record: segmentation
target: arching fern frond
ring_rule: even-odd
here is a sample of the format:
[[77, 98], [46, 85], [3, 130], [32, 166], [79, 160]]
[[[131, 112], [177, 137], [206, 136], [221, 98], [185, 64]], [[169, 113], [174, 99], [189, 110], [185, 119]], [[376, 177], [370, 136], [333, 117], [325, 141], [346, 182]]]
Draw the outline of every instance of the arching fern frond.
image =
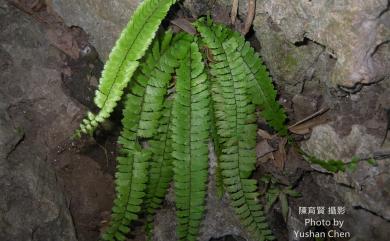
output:
[[220, 25], [209, 25], [202, 21], [198, 21], [196, 25], [204, 40], [208, 45], [213, 55], [213, 61], [211, 64], [211, 73], [215, 79], [215, 83], [213, 89], [213, 99], [215, 100], [216, 118], [217, 129], [222, 148], [221, 162], [221, 166], [224, 184], [226, 190], [229, 194], [232, 205], [245, 226], [257, 237], [261, 240], [272, 240], [273, 237], [265, 220], [261, 205], [258, 202], [258, 195], [256, 181], [251, 179], [250, 176], [255, 168], [256, 156], [255, 150], [256, 140], [255, 108], [248, 94], [248, 90], [249, 84], [247, 80], [247, 72], [244, 66], [235, 60], [241, 57], [234, 44], [233, 40], [229, 40], [233, 34], [230, 30]]
[[252, 102], [261, 109], [261, 115], [273, 129], [283, 136], [287, 134], [287, 129], [285, 125], [286, 116], [282, 107], [276, 100], [276, 91], [274, 88], [271, 77], [270, 77], [266, 67], [262, 62], [261, 58], [244, 38], [243, 36], [236, 32], [234, 32], [222, 24], [218, 24], [210, 22], [206, 23], [205, 19], [200, 19], [195, 23], [202, 36], [208, 35], [208, 38], [203, 41], [207, 41], [208, 47], [217, 51], [214, 56], [215, 61], [220, 61], [223, 56], [218, 50], [217, 42], [221, 43], [233, 37], [237, 43], [236, 51], [240, 53], [237, 60], [244, 65], [248, 76], [247, 80], [249, 93]]
[[145, 96], [143, 104], [143, 111], [140, 117], [140, 122], [138, 127], [137, 134], [140, 137], [148, 138], [153, 137], [157, 129], [161, 115], [161, 113], [169, 82], [171, 80], [174, 69], [180, 64], [177, 60], [183, 58], [186, 48], [184, 42], [188, 40], [189, 36], [184, 34], [180, 34], [175, 37], [174, 42], [176, 42], [168, 52], [163, 56], [162, 56], [158, 66], [152, 70], [150, 78], [145, 90]]
[[173, 159], [172, 154], [172, 134], [171, 130], [172, 116], [172, 99], [166, 99], [163, 112], [162, 118], [160, 119], [156, 137], [149, 141], [152, 158], [149, 168], [148, 177], [149, 178], [146, 191], [145, 208], [147, 216], [146, 232], [149, 240], [151, 240], [153, 229], [154, 216], [157, 208], [160, 208], [161, 204], [164, 199], [173, 176], [173, 170], [172, 163]]
[[100, 123], [109, 117], [117, 103], [121, 98], [124, 89], [133, 75], [139, 64], [139, 59], [143, 57], [146, 50], [149, 46], [161, 22], [166, 15], [172, 4], [174, 4], [176, 0], [144, 0], [134, 13], [131, 19], [121, 34], [110, 54], [103, 71], [98, 88], [95, 95], [94, 102], [100, 110], [96, 115], [90, 112], [80, 125], [80, 129], [76, 132], [76, 136], [80, 136], [83, 133], [91, 134], [97, 126]]
[[[231, 116], [229, 112], [225, 111], [225, 117], [230, 118], [230, 128], [235, 128], [235, 132], [230, 132], [227, 136], [221, 159], [224, 161], [221, 164], [222, 172], [227, 191], [229, 192], [232, 200], [232, 204], [243, 223], [250, 231], [262, 240], [270, 240], [274, 239], [266, 221], [261, 206], [258, 202], [257, 181], [250, 178], [252, 173], [255, 168], [256, 160], [256, 153], [255, 149], [256, 143], [256, 133], [257, 127], [255, 123], [254, 107], [251, 103], [250, 99], [248, 95], [247, 76], [243, 67], [238, 60], [239, 54], [236, 49], [232, 38], [223, 43], [223, 48], [226, 54], [227, 60], [227, 67], [232, 77], [233, 94], [229, 93], [230, 89], [223, 84], [222, 95], [225, 101], [230, 100], [234, 100], [234, 105], [224, 105], [224, 109], [230, 107], [235, 115]], [[226, 130], [222, 124], [221, 133], [226, 134]], [[238, 146], [233, 146], [235, 142]]]
[[147, 175], [148, 162], [151, 156], [149, 151], [141, 149], [140, 145], [135, 143], [132, 147], [128, 146], [128, 151], [131, 147], [133, 150], [128, 152], [126, 156], [119, 157], [117, 158], [118, 164], [118, 171], [116, 174], [116, 182], [115, 180], [117, 196], [114, 203], [112, 218], [110, 225], [102, 237], [104, 240], [111, 241], [117, 240], [122, 241], [126, 239], [125, 235], [130, 231], [129, 225], [131, 221], [138, 219], [137, 215], [141, 210], [140, 205], [142, 204], [142, 200], [145, 195], [145, 188], [147, 180]]
[[283, 136], [287, 135], [287, 128], [285, 124], [286, 116], [282, 107], [276, 100], [276, 96], [277, 94], [268, 72], [260, 57], [250, 45], [249, 42], [246, 42], [243, 36], [238, 33], [234, 33], [232, 37], [232, 46], [240, 55], [236, 61], [244, 66], [247, 77], [249, 92], [253, 103], [260, 107], [261, 111], [261, 115], [273, 129]]
[[[151, 136], [156, 133], [158, 125], [158, 121], [161, 116], [161, 110], [163, 106], [163, 100], [166, 94], [169, 82], [175, 69], [179, 65], [179, 61], [187, 51], [186, 47], [190, 40], [190, 36], [183, 34], [176, 35], [173, 39], [170, 40], [171, 32], [168, 32], [161, 43], [156, 42], [147, 57], [145, 63], [141, 66], [140, 70], [134, 78], [134, 82], [131, 87], [131, 91], [127, 96], [122, 122], [123, 130], [118, 142], [125, 147], [129, 141], [134, 141], [138, 137], [142, 137]], [[158, 49], [161, 49], [159, 53]]]
[[196, 239], [205, 208], [205, 200], [207, 188], [208, 166], [209, 115], [209, 95], [207, 79], [202, 58], [195, 40], [191, 45], [186, 57], [182, 62], [177, 72], [176, 93], [173, 108], [173, 124], [172, 129], [173, 135], [174, 177], [176, 200], [176, 211], [178, 223], [177, 231], [179, 240], [192, 241]]
[[[118, 159], [116, 178], [116, 191], [117, 195], [114, 203], [112, 219], [109, 227], [103, 236], [104, 240], [124, 240], [125, 235], [129, 230], [128, 225], [134, 220], [138, 219], [138, 214], [141, 208], [145, 194], [146, 184], [148, 180], [148, 175], [149, 162], [151, 154], [150, 150], [142, 149], [138, 141], [139, 137], [138, 132], [143, 122], [148, 121], [153, 121], [153, 119], [142, 119], [142, 115], [150, 109], [146, 106], [156, 106], [156, 114], [149, 117], [159, 119], [162, 104], [157, 100], [152, 98], [146, 101], [152, 93], [147, 91], [150, 86], [154, 88], [157, 82], [161, 91], [162, 99], [166, 94], [168, 83], [171, 77], [160, 78], [162, 74], [166, 74], [162, 70], [166, 71], [170, 75], [179, 64], [179, 62], [176, 56], [183, 56], [186, 52], [186, 46], [189, 42], [189, 38], [184, 35], [179, 35], [172, 39], [172, 33], [168, 32], [164, 37], [162, 42], [155, 41], [152, 49], [147, 53], [146, 62], [142, 64], [134, 79], [130, 92], [127, 96], [122, 121], [123, 129], [118, 141], [122, 145], [120, 151], [121, 155]], [[157, 130], [157, 126], [150, 132], [155, 134]]]

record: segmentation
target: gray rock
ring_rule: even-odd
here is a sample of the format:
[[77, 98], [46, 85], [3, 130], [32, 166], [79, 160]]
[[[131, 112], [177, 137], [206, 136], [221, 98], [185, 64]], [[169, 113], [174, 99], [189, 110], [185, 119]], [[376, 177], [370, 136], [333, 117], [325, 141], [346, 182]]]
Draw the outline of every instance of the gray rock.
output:
[[47, 152], [70, 135], [78, 123], [71, 121], [82, 111], [62, 92], [61, 81], [61, 69], [54, 66], [60, 66], [61, 53], [52, 47], [40, 25], [29, 17], [4, 1], [0, 0], [0, 69], [0, 94], [1, 98], [0, 113], [0, 189], [2, 194], [0, 198], [0, 240], [9, 241], [73, 241], [77, 240], [67, 202], [57, 178], [54, 170], [47, 161]]
[[6, 109], [6, 105], [4, 103], [0, 103], [0, 159], [3, 159], [7, 157], [10, 152], [14, 149], [18, 142], [22, 139], [23, 135], [23, 131], [19, 129], [15, 129], [9, 116]]
[[367, 133], [366, 128], [358, 125], [353, 125], [351, 131], [348, 136], [341, 137], [331, 125], [326, 124], [324, 125], [316, 126], [313, 131], [309, 140], [302, 145], [303, 149], [308, 152], [323, 160], [334, 159], [349, 161], [352, 156], [359, 156], [372, 153], [376, 150], [380, 143], [380, 139], [368, 134]]
[[210, 239], [209, 241], [246, 241], [245, 239], [239, 236], [233, 235], [226, 235], [226, 236], [215, 238]]
[[[289, 240], [304, 240], [304, 239], [295, 238], [294, 231], [306, 231], [311, 227], [308, 225], [304, 225], [304, 218], [312, 218], [316, 220], [333, 220], [333, 218], [344, 221], [342, 231], [348, 232], [352, 235], [350, 240], [356, 241], [377, 240], [386, 241], [388, 238], [390, 227], [390, 223], [374, 213], [369, 212], [359, 207], [354, 207], [347, 203], [345, 203], [343, 196], [343, 192], [349, 192], [350, 188], [346, 186], [342, 186], [338, 184], [331, 175], [319, 173], [312, 173], [303, 177], [297, 189], [298, 191], [302, 193], [302, 198], [296, 199], [291, 199], [289, 204], [291, 208], [288, 220]], [[298, 207], [316, 207], [318, 206], [323, 206], [326, 208], [325, 215], [305, 215], [299, 214]], [[332, 206], [340, 206], [345, 207], [345, 214], [341, 215], [331, 215], [327, 214], [327, 209]]]
[[[389, 189], [390, 177], [389, 168], [390, 166], [389, 159], [378, 161], [378, 166], [373, 166], [363, 162], [359, 162], [357, 170], [352, 172], [339, 172], [333, 177], [337, 183], [350, 187], [350, 189], [346, 189], [341, 186], [335, 189], [339, 191], [339, 195], [344, 198], [345, 202], [352, 206], [366, 209], [390, 221], [390, 210], [388, 207], [388, 200], [390, 200]], [[351, 161], [352, 157], [357, 156], [368, 156], [376, 151], [381, 141], [378, 137], [368, 134], [366, 128], [358, 125], [353, 125], [350, 134], [342, 138], [331, 125], [322, 125], [314, 128], [309, 140], [301, 146], [307, 152], [323, 160], [342, 160], [346, 162]], [[313, 167], [323, 172], [322, 168]]]
[[[302, 74], [318, 58], [318, 54], [324, 49], [337, 60], [329, 79], [334, 84], [352, 87], [358, 83], [369, 84], [390, 75], [390, 62], [386, 53], [389, 47], [390, 33], [388, 3], [384, 0], [356, 1], [345, 1], [341, 3], [333, 1], [319, 1], [296, 0], [292, 2], [287, 0], [278, 0], [276, 1], [257, 1], [256, 16], [253, 24], [256, 35], [263, 45], [264, 55], [268, 62], [279, 63], [279, 68], [270, 70], [274, 73], [278, 73], [284, 77], [299, 80], [295, 74]], [[104, 60], [106, 60], [109, 52], [120, 32], [139, 3], [139, 0], [129, 1], [113, 1], [91, 0], [80, 2], [74, 1], [52, 0], [54, 10], [58, 12], [69, 26], [74, 25], [82, 27], [90, 34], [92, 42], [98, 50]], [[203, 15], [206, 10], [214, 5], [209, 1], [192, 1], [188, 0], [183, 3], [196, 16]], [[240, 1], [240, 14], [245, 17], [246, 7], [246, 1]], [[230, 6], [231, 1], [219, 0], [218, 2], [224, 6]], [[273, 29], [269, 31], [264, 27], [267, 22], [272, 22]], [[298, 45], [304, 44], [306, 40], [311, 40], [308, 46], [295, 47], [294, 43]]]
[[90, 36], [90, 41], [98, 51], [103, 61], [107, 60], [109, 53], [120, 33], [127, 23], [134, 10], [141, 1], [139, 0], [118, 0], [114, 1], [98, 0], [87, 0], [83, 1], [71, 0], [52, 0], [52, 7], [64, 20], [68, 26], [78, 26], [83, 28]]
[[268, 13], [275, 24], [279, 26], [289, 41], [293, 42], [300, 42], [305, 37], [323, 45], [330, 54], [337, 58], [337, 62], [332, 74], [332, 81], [336, 84], [343, 85], [351, 87], [358, 83], [372, 83], [390, 74], [388, 62], [380, 63], [374, 60], [372, 56], [377, 50], [378, 46], [382, 45], [390, 40], [390, 28], [386, 24], [385, 20], [388, 9], [388, 1], [384, 0], [358, 1], [317, 1], [297, 0], [293, 1], [282, 0], [278, 1], [264, 1], [264, 11]]
[[[351, 87], [359, 83], [366, 84], [374, 82], [390, 75], [388, 57], [384, 53], [388, 48], [388, 43], [390, 36], [388, 1], [384, 0], [358, 1], [343, 1], [342, 3], [337, 1], [278, 0], [276, 1], [257, 1], [256, 16], [254, 23], [254, 29], [258, 38], [257, 32], [264, 32], [261, 27], [265, 21], [271, 21], [275, 28], [282, 33], [282, 37], [289, 43], [299, 45], [304, 44], [308, 39], [326, 48], [327, 53], [338, 59], [329, 79], [335, 84]], [[245, 17], [246, 7], [246, 1], [240, 1], [241, 14]], [[268, 49], [275, 50], [271, 43]], [[220, 0], [225, 4], [229, 4], [229, 1]]]
[[54, 240], [63, 241], [77, 241], [71, 217], [67, 208], [68, 205], [63, 194], [59, 188], [54, 170], [47, 165], [44, 153], [37, 151], [38, 147], [21, 144], [6, 160], [2, 159], [0, 163], [0, 189], [3, 194], [0, 199], [0, 214], [2, 218], [0, 221], [0, 240], [13, 241], [50, 241]]

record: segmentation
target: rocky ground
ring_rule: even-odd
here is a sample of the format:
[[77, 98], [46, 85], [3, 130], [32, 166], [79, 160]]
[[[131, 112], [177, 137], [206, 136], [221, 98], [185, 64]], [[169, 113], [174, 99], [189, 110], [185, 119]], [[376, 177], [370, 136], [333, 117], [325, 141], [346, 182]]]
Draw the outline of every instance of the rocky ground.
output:
[[[116, 138], [119, 128], [120, 112], [115, 113], [107, 130], [99, 130], [94, 138], [75, 141], [70, 138], [87, 109], [93, 109], [92, 99], [103, 64], [117, 36], [140, 1], [122, 0], [114, 1], [92, 0], [81, 1], [67, 0], [36, 1], [18, 0], [8, 1], [0, 0], [0, 191], [0, 240], [9, 241], [95, 241], [107, 223], [114, 195], [113, 176], [115, 170]], [[284, 0], [266, 1], [258, 0], [252, 29], [246, 36], [262, 56], [278, 88], [281, 102], [287, 110], [290, 125], [326, 107], [330, 110], [310, 124], [296, 139], [305, 151], [323, 159], [338, 159], [348, 162], [355, 156], [363, 156], [390, 150], [389, 138], [384, 140], [387, 127], [387, 112], [390, 107], [390, 19], [389, 2], [382, 0], [356, 1], [328, 1]], [[254, 177], [271, 174], [279, 179], [282, 187], [290, 185], [303, 195], [298, 198], [289, 198], [289, 212], [286, 222], [283, 218], [280, 203], [275, 204], [268, 214], [272, 229], [279, 240], [295, 240], [293, 230], [304, 230], [303, 215], [298, 214], [299, 206], [346, 206], [346, 215], [338, 217], [346, 222], [342, 230], [351, 232], [354, 241], [387, 240], [390, 233], [390, 159], [381, 160], [374, 166], [360, 161], [355, 170], [333, 174], [315, 165], [310, 165], [292, 148], [287, 148], [286, 159], [270, 158], [264, 149], [271, 147], [259, 136], [259, 169]], [[199, 240], [244, 240], [248, 237], [229, 207], [227, 198], [218, 201], [212, 188], [208, 198], [208, 210]], [[198, 1], [185, 0], [169, 17], [177, 15], [197, 17], [209, 12], [218, 21], [230, 23], [231, 0]], [[174, 203], [170, 194], [157, 218], [156, 240], [174, 240]], [[247, 1], [239, 1], [238, 30], [247, 15]], [[144, 240], [141, 223], [135, 223], [134, 240]]]

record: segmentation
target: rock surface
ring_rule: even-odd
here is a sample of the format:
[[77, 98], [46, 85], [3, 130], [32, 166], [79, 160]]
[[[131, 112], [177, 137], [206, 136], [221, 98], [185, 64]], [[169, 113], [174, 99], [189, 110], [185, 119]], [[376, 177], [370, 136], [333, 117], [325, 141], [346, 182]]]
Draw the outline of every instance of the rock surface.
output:
[[[277, 36], [282, 37], [269, 45], [265, 43], [264, 47], [271, 50], [278, 50], [277, 45], [281, 42], [285, 44], [305, 45], [309, 42], [313, 42], [326, 50], [327, 53], [337, 60], [328, 80], [334, 85], [340, 85], [352, 88], [356, 85], [376, 82], [390, 75], [390, 62], [386, 53], [389, 49], [390, 31], [389, 21], [390, 16], [388, 0], [354, 1], [337, 1], [277, 0], [275, 1], [257, 1], [256, 14], [253, 26], [259, 40], [268, 36], [264, 36], [264, 23], [270, 23], [276, 33], [281, 32]], [[313, 56], [317, 54], [304, 53], [300, 47], [299, 52], [304, 59], [299, 60], [299, 56], [287, 52], [285, 56], [278, 57], [285, 60], [287, 65], [304, 62], [307, 56]], [[241, 14], [245, 17], [246, 10], [246, 1], [240, 1]], [[222, 4], [231, 5], [230, 1], [220, 0]]]
[[[265, 53], [269, 62], [281, 62], [281, 67], [292, 73], [285, 73], [283, 77], [292, 78], [294, 72], [306, 72], [301, 68], [308, 68], [318, 57], [319, 52], [325, 50], [327, 54], [337, 59], [328, 80], [335, 85], [342, 85], [352, 88], [357, 84], [369, 84], [380, 80], [390, 75], [390, 61], [386, 53], [389, 49], [390, 33], [390, 14], [387, 0], [353, 1], [345, 1], [341, 3], [333, 1], [319, 1], [296, 0], [292, 2], [287, 0], [278, 0], [276, 1], [257, 1], [256, 16], [253, 27], [259, 40], [269, 39], [273, 42], [261, 41], [264, 47], [264, 51], [278, 51], [271, 54]], [[54, 10], [58, 12], [69, 26], [73, 25], [82, 27], [90, 34], [91, 40], [101, 55], [103, 60], [107, 59], [108, 54], [120, 32], [139, 3], [139, 0], [129, 1], [116, 1], [90, 0], [81, 2], [77, 1], [52, 0]], [[183, 3], [189, 8], [193, 16], [202, 16], [206, 10], [214, 5], [209, 1], [195, 1], [188, 0]], [[240, 11], [245, 17], [246, 7], [246, 1], [240, 1]], [[273, 31], [268, 31], [263, 28], [266, 22], [272, 22]], [[226, 0], [217, 1], [225, 6], [230, 6], [231, 2]], [[304, 45], [308, 41], [312, 42], [307, 47], [295, 48], [294, 45]], [[273, 71], [280, 73], [279, 68]], [[265, 31], [270, 35], [264, 35]]]
[[[329, 220], [333, 220], [333, 218], [344, 221], [344, 224], [342, 230], [349, 232], [353, 235], [350, 240], [356, 241], [377, 240], [384, 241], [388, 239], [390, 224], [381, 217], [362, 208], [355, 208], [343, 199], [343, 192], [349, 192], [353, 191], [351, 188], [337, 184], [331, 175], [319, 173], [312, 173], [309, 175], [304, 175], [297, 190], [302, 193], [302, 198], [294, 199], [290, 200], [290, 214], [288, 220], [289, 240], [293, 241], [304, 240], [298, 238], [294, 235], [294, 231], [298, 230], [302, 231], [306, 231], [310, 228], [304, 224], [304, 218], [312, 218], [316, 220], [320, 220], [324, 219]], [[331, 206], [339, 207], [337, 206], [345, 207], [346, 211], [344, 215], [328, 215], [326, 210], [324, 215], [303, 215], [299, 214], [299, 207], [316, 207], [318, 206], [323, 206], [327, 209]], [[315, 190], [316, 195], [313, 195], [313, 190]]]
[[77, 240], [67, 201], [58, 182], [56, 174], [48, 162], [47, 151], [68, 136], [77, 123], [72, 121], [79, 113], [81, 109], [64, 94], [61, 87], [61, 70], [54, 67], [60, 58], [60, 52], [51, 46], [45, 37], [42, 27], [25, 14], [4, 1], [0, 0], [0, 100], [0, 189], [2, 193], [0, 199], [0, 240], [9, 241], [73, 241]]
[[[388, 0], [385, 0], [337, 1], [277, 0], [279, 1], [267, 1], [259, 4], [262, 13], [268, 13], [273, 22], [280, 28], [288, 40], [293, 43], [298, 43], [303, 41], [307, 38], [321, 45], [325, 46], [327, 52], [337, 59], [336, 64], [330, 79], [336, 84], [352, 87], [359, 83], [365, 84], [375, 82], [390, 74], [388, 61], [376, 61], [374, 57], [379, 46], [388, 44], [390, 37]], [[380, 58], [387, 58], [383, 56]]]
[[[390, 191], [389, 187], [390, 179], [390, 172], [388, 171], [390, 167], [389, 159], [378, 161], [377, 165], [373, 166], [365, 162], [360, 162], [354, 172], [341, 172], [336, 174], [334, 178], [336, 183], [327, 186], [334, 188], [333, 192], [337, 192], [344, 200], [347, 203], [353, 207], [365, 209], [387, 220], [390, 220], [390, 211], [388, 207], [388, 200], [390, 200]], [[358, 125], [353, 125], [351, 131], [348, 136], [340, 137], [332, 126], [328, 125], [321, 125], [314, 129], [310, 139], [303, 145], [303, 149], [319, 158], [326, 160], [330, 159], [337, 160], [342, 160], [348, 163], [355, 156], [368, 156], [378, 150], [381, 140], [372, 135], [368, 134], [365, 127]], [[336, 186], [337, 182], [340, 186]]]
[[121, 31], [128, 21], [132, 13], [140, 2], [139, 0], [123, 1], [90, 0], [81, 1], [72, 0], [52, 0], [52, 6], [55, 11], [60, 14], [68, 26], [80, 26], [90, 35], [90, 41], [98, 51], [103, 61], [107, 60], [109, 53]]

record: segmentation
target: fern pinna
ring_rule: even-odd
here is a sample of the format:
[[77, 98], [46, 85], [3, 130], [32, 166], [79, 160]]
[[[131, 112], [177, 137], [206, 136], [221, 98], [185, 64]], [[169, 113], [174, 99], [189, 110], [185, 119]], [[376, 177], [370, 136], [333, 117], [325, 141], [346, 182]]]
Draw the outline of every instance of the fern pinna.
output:
[[[227, 191], [232, 205], [243, 224], [256, 240], [273, 240], [274, 238], [266, 222], [257, 190], [257, 182], [251, 178], [256, 162], [256, 108], [261, 109], [260, 114], [279, 135], [287, 135], [287, 130], [284, 124], [286, 117], [280, 105], [276, 100], [276, 92], [266, 69], [259, 57], [241, 35], [220, 24], [214, 23], [210, 20], [200, 19], [193, 24], [199, 32], [196, 36], [181, 32], [175, 34], [169, 30], [159, 38], [153, 40], [159, 25], [174, 1], [160, 0], [145, 0], [137, 10], [117, 42], [104, 69], [94, 102], [101, 110], [96, 114], [89, 113], [76, 134], [92, 134], [94, 129], [109, 116], [116, 104], [122, 97], [124, 89], [127, 93], [124, 102], [122, 128], [118, 141], [120, 145], [116, 176], [116, 194], [110, 224], [102, 236], [103, 240], [125, 240], [130, 230], [131, 222], [138, 219], [140, 214], [146, 214], [146, 229], [148, 239], [152, 239], [154, 217], [157, 210], [161, 205], [172, 180], [175, 194], [178, 240], [196, 240], [205, 211], [205, 204], [207, 191], [208, 169], [209, 139], [213, 140], [218, 159], [217, 182], [219, 192]], [[211, 51], [211, 56], [201, 52], [206, 48]]]

